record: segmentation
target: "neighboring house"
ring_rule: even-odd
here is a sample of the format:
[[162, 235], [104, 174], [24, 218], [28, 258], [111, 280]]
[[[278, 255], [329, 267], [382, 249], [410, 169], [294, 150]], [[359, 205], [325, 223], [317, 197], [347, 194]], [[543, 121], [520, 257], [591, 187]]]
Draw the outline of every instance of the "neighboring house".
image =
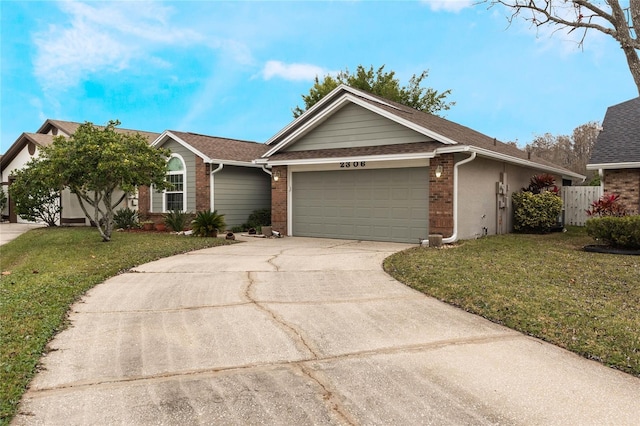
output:
[[[47, 119], [35, 133], [23, 133], [9, 148], [0, 160], [0, 169], [2, 185], [6, 194], [13, 179], [13, 171], [23, 168], [31, 158], [37, 157], [41, 148], [51, 144], [55, 136], [69, 136], [75, 132], [81, 123]], [[61, 193], [60, 201], [62, 205], [60, 224], [64, 225], [75, 224], [83, 225], [88, 223], [75, 195], [64, 189]], [[9, 200], [8, 206], [1, 216], [12, 222], [24, 221], [15, 214], [15, 205], [8, 194]], [[150, 143], [158, 137], [158, 133], [116, 128], [117, 131], [125, 133], [141, 133]], [[135, 206], [136, 199], [126, 199], [120, 207]]]
[[270, 208], [271, 202], [270, 175], [263, 167], [255, 164], [253, 160], [263, 155], [269, 147], [260, 143], [208, 136], [191, 133], [168, 130], [164, 132], [153, 142], [151, 146], [168, 148], [170, 152], [168, 180], [175, 186], [168, 190], [160, 192], [144, 187], [139, 190], [139, 211], [142, 216], [148, 216], [156, 222], [162, 220], [162, 215], [171, 210], [195, 212], [211, 209], [225, 215], [225, 222], [229, 228], [246, 223], [250, 214], [257, 209]]
[[436, 116], [342, 85], [337, 88], [266, 142], [269, 149], [255, 162], [272, 168], [272, 227], [286, 235], [406, 242], [415, 243], [431, 234], [442, 234], [446, 243], [491, 234], [507, 233], [512, 230], [511, 194], [527, 186], [534, 174], [549, 173], [555, 175], [558, 183], [571, 184], [571, 180], [584, 180], [585, 177], [528, 154], [511, 144], [505, 144], [471, 129]]
[[602, 130], [599, 134], [590, 159], [586, 169], [599, 171], [602, 186], [605, 193], [620, 195], [620, 202], [624, 204], [628, 211], [634, 214], [640, 214], [640, 97], [607, 108], [603, 122]]

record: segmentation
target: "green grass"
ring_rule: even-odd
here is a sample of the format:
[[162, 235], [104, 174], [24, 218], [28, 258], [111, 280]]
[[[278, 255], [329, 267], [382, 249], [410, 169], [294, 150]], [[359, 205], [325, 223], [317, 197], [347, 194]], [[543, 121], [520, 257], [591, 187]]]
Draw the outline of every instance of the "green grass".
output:
[[19, 401], [28, 383], [35, 373], [39, 359], [46, 350], [46, 345], [54, 335], [65, 327], [66, 314], [71, 304], [92, 287], [109, 278], [140, 264], [171, 255], [229, 243], [225, 239], [186, 237], [164, 233], [114, 233], [111, 242], [103, 243], [97, 230], [90, 228], [39, 228], [31, 231], [0, 247], [0, 268], [3, 272], [0, 283], [0, 424], [7, 424], [15, 413]]
[[640, 256], [628, 256], [581, 252], [582, 246], [594, 243], [581, 228], [572, 227], [567, 232], [545, 235], [512, 234], [462, 242], [457, 247], [440, 249], [426, 248], [415, 248], [395, 254], [384, 261], [385, 270], [400, 281], [424, 293], [500, 324], [552, 343], [593, 360], [640, 377]]

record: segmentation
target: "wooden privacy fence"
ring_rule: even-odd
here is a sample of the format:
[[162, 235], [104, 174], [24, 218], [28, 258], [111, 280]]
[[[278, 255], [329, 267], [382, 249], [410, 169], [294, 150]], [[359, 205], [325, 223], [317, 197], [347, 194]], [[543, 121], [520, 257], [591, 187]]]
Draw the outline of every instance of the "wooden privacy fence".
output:
[[561, 194], [563, 202], [565, 225], [569, 225], [584, 226], [586, 221], [589, 218], [585, 212], [590, 208], [590, 204], [602, 196], [602, 188], [599, 186], [566, 186], [562, 187]]

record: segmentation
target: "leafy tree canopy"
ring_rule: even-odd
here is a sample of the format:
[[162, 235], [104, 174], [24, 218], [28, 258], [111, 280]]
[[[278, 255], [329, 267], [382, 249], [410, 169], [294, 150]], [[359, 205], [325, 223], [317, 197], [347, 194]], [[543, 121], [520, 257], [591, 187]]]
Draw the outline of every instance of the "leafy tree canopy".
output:
[[115, 130], [120, 121], [110, 121], [105, 127], [99, 127], [87, 122], [78, 127], [75, 133], [68, 138], [60, 136], [55, 138], [53, 144], [42, 149], [41, 157], [50, 164], [49, 170], [56, 179], [57, 188], [68, 187], [77, 197], [86, 216], [98, 229], [104, 241], [110, 241], [113, 224], [114, 209], [131, 193], [140, 185], [154, 185], [160, 189], [166, 188], [167, 184], [165, 179], [167, 168], [166, 160], [170, 153], [166, 150], [151, 147], [143, 136], [138, 133], [127, 133]]
[[40, 156], [29, 161], [25, 168], [13, 172], [15, 179], [9, 188], [10, 194], [15, 203], [16, 213], [23, 218], [30, 221], [44, 222], [49, 226], [55, 226], [60, 217], [61, 210], [59, 182], [48, 160]]
[[572, 135], [561, 135], [555, 136], [549, 133], [536, 136], [532, 142], [526, 145], [525, 150], [541, 158], [545, 159], [575, 172], [586, 175], [590, 173], [586, 167], [589, 160], [600, 130], [600, 123], [593, 121], [580, 125], [574, 129]]
[[302, 95], [304, 103], [304, 108], [297, 106], [292, 110], [294, 118], [298, 117], [341, 84], [365, 91], [425, 112], [433, 114], [450, 109], [456, 102], [446, 102], [446, 97], [451, 94], [451, 90], [439, 92], [432, 88], [422, 87], [422, 83], [428, 76], [428, 70], [423, 71], [420, 75], [413, 75], [406, 86], [401, 86], [400, 82], [393, 71], [386, 72], [383, 65], [376, 70], [372, 66], [366, 70], [362, 65], [358, 65], [354, 74], [347, 69], [339, 72], [336, 76], [327, 75], [320, 79], [317, 75], [308, 95]]

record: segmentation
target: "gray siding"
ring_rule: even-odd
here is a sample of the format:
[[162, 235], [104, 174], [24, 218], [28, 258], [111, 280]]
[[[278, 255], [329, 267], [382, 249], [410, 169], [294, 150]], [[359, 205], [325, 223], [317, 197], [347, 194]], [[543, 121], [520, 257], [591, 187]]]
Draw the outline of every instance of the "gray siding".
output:
[[225, 222], [229, 228], [244, 224], [252, 212], [257, 209], [271, 208], [271, 191], [270, 176], [260, 169], [256, 168], [225, 166], [222, 170], [214, 175], [214, 204], [213, 209], [225, 215]]
[[335, 148], [344, 148], [368, 146], [376, 146], [428, 141], [433, 140], [426, 136], [405, 127], [355, 104], [348, 104], [334, 114], [294, 144], [286, 149], [286, 151], [300, 151]]
[[[172, 140], [168, 140], [162, 147], [171, 150], [172, 153], [179, 154], [184, 159], [186, 170], [186, 189], [187, 193], [185, 211], [195, 212], [196, 206], [196, 199], [195, 182], [196, 173], [195, 169], [196, 155], [178, 143]], [[163, 212], [163, 192], [157, 192], [153, 194], [153, 199], [152, 212]]]

